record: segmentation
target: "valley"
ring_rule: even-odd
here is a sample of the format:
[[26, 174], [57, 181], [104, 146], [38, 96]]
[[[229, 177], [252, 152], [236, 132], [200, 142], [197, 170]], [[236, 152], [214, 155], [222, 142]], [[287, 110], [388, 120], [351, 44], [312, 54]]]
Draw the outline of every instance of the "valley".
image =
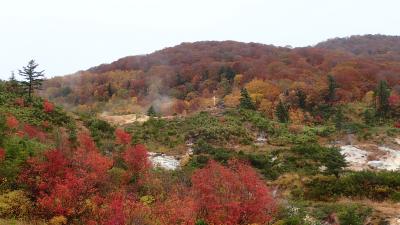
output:
[[[216, 224], [331, 225], [400, 225], [400, 56], [400, 38], [395, 36], [366, 35], [332, 39], [310, 47], [294, 48], [230, 41], [207, 41], [181, 44], [146, 55], [130, 56], [69, 75], [42, 80], [42, 89], [36, 88], [27, 93], [26, 82], [9, 79], [0, 83], [0, 224], [100, 225], [151, 224], [158, 225], [180, 224], [211, 225]], [[35, 71], [35, 61], [31, 62], [23, 69]]]

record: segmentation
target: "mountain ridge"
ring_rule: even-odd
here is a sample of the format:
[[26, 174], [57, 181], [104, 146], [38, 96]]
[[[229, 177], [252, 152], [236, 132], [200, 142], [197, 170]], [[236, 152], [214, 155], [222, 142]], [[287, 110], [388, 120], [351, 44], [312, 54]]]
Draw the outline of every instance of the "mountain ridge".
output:
[[[109, 64], [104, 64], [67, 76], [50, 79], [46, 81], [43, 95], [61, 104], [78, 105], [92, 105], [99, 102], [109, 102], [113, 99], [125, 99], [136, 98], [134, 104], [146, 108], [153, 104], [162, 105], [173, 105], [174, 113], [199, 109], [213, 105], [207, 100], [214, 96], [232, 106], [237, 103], [240, 89], [244, 87], [251, 89], [251, 85], [260, 85], [274, 89], [273, 94], [253, 89], [250, 94], [254, 96], [260, 94], [267, 98], [272, 106], [276, 106], [280, 94], [293, 90], [301, 89], [306, 91], [308, 101], [315, 105], [324, 98], [320, 93], [326, 91], [326, 76], [331, 73], [338, 85], [337, 101], [342, 102], [350, 102], [364, 98], [366, 93], [374, 89], [380, 80], [386, 80], [391, 87], [400, 90], [400, 50], [395, 47], [393, 51], [372, 51], [367, 55], [361, 53], [366, 52], [370, 49], [390, 48], [394, 41], [400, 43], [400, 37], [376, 36], [383, 41], [375, 45], [367, 45], [356, 40], [363, 39], [369, 40], [372, 38], [354, 36], [343, 39], [335, 39], [316, 45], [320, 47], [287, 48], [255, 43], [245, 43], [233, 41], [206, 41], [191, 43], [185, 43], [160, 50], [148, 55], [130, 56], [122, 58]], [[337, 42], [342, 43], [347, 47], [333, 49]], [[355, 48], [361, 49], [359, 56], [351, 51]], [[256, 104], [261, 105], [261, 100]]]
[[[106, 72], [108, 66], [114, 65], [123, 66], [127, 66], [123, 69], [142, 69], [137, 65], [141, 59], [169, 52], [175, 49], [180, 49], [192, 46], [197, 47], [211, 45], [211, 46], [222, 45], [226, 43], [243, 45], [241, 47], [253, 47], [255, 46], [263, 48], [282, 49], [288, 49], [292, 50], [308, 48], [315, 48], [327, 50], [337, 50], [357, 55], [366, 56], [365, 53], [369, 51], [369, 55], [373, 55], [377, 53], [381, 53], [387, 51], [394, 46], [399, 46], [398, 48], [395, 48], [396, 55], [400, 54], [400, 36], [385, 35], [377, 34], [368, 34], [364, 35], [353, 35], [345, 37], [339, 37], [331, 38], [313, 45], [302, 47], [298, 47], [292, 48], [254, 42], [243, 42], [231, 40], [219, 41], [207, 41], [183, 42], [177, 45], [160, 49], [148, 54], [131, 55], [120, 58], [110, 63], [104, 63], [91, 67], [86, 71], [97, 72]], [[372, 44], [379, 44], [376, 47]], [[400, 57], [395, 59], [400, 61]], [[378, 43], [383, 41], [385, 43]], [[128, 62], [132, 60], [135, 62]], [[362, 49], [363, 47], [367, 49]]]

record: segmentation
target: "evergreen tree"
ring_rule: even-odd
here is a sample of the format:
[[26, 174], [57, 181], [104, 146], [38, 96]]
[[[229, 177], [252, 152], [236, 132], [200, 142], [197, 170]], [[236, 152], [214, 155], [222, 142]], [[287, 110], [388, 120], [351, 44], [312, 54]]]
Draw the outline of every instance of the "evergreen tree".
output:
[[12, 70], [11, 75], [8, 82], [7, 83], [7, 87], [8, 91], [18, 94], [20, 94], [20, 85], [19, 81], [16, 80], [14, 72]]
[[328, 75], [327, 77], [328, 81], [328, 93], [326, 97], [326, 101], [331, 102], [335, 100], [336, 94], [336, 90], [337, 86], [336, 81], [332, 75]]
[[108, 96], [111, 98], [112, 97], [114, 93], [113, 89], [110, 82], [109, 84], [108, 82], [107, 90]]
[[156, 112], [153, 106], [154, 105], [151, 105], [147, 112], [147, 115], [150, 117], [155, 117], [156, 116]]
[[22, 70], [19, 70], [19, 75], [23, 77], [24, 77], [25, 81], [21, 82], [25, 90], [28, 94], [28, 99], [31, 100], [32, 95], [35, 89], [39, 89], [41, 86], [43, 81], [44, 75], [44, 71], [36, 71], [37, 67], [39, 66], [34, 60], [30, 60], [27, 66], [22, 68]]
[[324, 152], [324, 156], [322, 160], [326, 167], [326, 171], [324, 171], [328, 174], [332, 174], [336, 176], [336, 178], [339, 178], [339, 176], [343, 171], [343, 170], [347, 165], [347, 163], [343, 156], [337, 148], [326, 148]]
[[341, 108], [338, 108], [336, 111], [334, 119], [335, 126], [337, 130], [341, 130], [343, 126], [344, 118], [344, 116]]
[[364, 123], [371, 126], [372, 125], [375, 123], [375, 119], [377, 119], [375, 117], [376, 113], [374, 109], [366, 109], [363, 113], [363, 117]]
[[251, 98], [246, 88], [242, 88], [241, 91], [241, 95], [239, 107], [240, 108], [252, 110], [256, 110], [256, 107]]
[[228, 67], [221, 67], [219, 71], [220, 79], [220, 80], [224, 78], [226, 78], [229, 82], [233, 82], [234, 79], [236, 75], [235, 71], [232, 68]]
[[277, 118], [278, 116], [278, 120], [283, 123], [287, 123], [289, 120], [289, 116], [288, 107], [281, 101], [279, 101], [279, 103], [276, 108], [276, 113], [275, 111]]
[[296, 95], [298, 99], [298, 106], [303, 109], [305, 109], [306, 105], [306, 97], [307, 97], [305, 92], [303, 90], [299, 89], [296, 91]]
[[186, 82], [185, 78], [179, 73], [176, 75], [176, 85], [180, 86], [178, 85], [184, 85]]
[[383, 81], [380, 81], [377, 88], [376, 87], [375, 96], [376, 101], [375, 105], [377, 114], [379, 117], [385, 117], [388, 115], [390, 108], [389, 104], [390, 90], [388, 86], [386, 81], [382, 80]]

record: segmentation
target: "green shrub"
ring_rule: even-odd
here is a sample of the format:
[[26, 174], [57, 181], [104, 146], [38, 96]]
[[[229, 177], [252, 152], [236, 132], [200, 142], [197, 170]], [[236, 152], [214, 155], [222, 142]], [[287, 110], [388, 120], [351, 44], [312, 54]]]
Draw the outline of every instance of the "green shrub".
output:
[[398, 199], [400, 188], [400, 172], [381, 171], [383, 172], [359, 171], [361, 172], [351, 172], [337, 179], [332, 177], [322, 176], [316, 176], [306, 183], [306, 198], [321, 200], [321, 197], [327, 200], [342, 196], [349, 197], [367, 198], [380, 201], [388, 199]]
[[341, 224], [346, 225], [363, 225], [364, 223], [364, 219], [361, 214], [360, 216], [357, 212], [355, 207], [350, 207], [345, 211], [339, 214], [339, 220]]
[[389, 198], [390, 195], [397, 191], [400, 191], [400, 172], [381, 171], [383, 172], [360, 171], [362, 172], [353, 172], [345, 176], [340, 179], [340, 184], [344, 187], [343, 192], [343, 196], [354, 197], [365, 197], [376, 200], [383, 200]]
[[14, 183], [21, 168], [27, 159], [45, 150], [48, 147], [34, 140], [27, 139], [16, 136], [9, 136], [4, 142], [4, 147], [6, 155], [5, 159], [0, 164], [0, 177], [6, 178], [7, 182], [3, 183], [2, 186], [6, 186]]
[[390, 199], [395, 202], [400, 202], [400, 191], [396, 191], [398, 192], [395, 192], [390, 195]]
[[340, 224], [364, 224], [365, 220], [370, 216], [372, 212], [371, 208], [365, 206], [360, 204], [346, 203], [327, 203], [319, 202], [310, 206], [311, 210], [307, 213], [317, 220], [321, 221], [325, 219], [334, 212], [336, 214], [339, 220]]
[[295, 146], [290, 149], [290, 155], [286, 156], [286, 160], [287, 166], [297, 170], [302, 170], [310, 174], [316, 174], [320, 172], [320, 168], [323, 166], [326, 168], [325, 171], [321, 171], [326, 174], [338, 176], [343, 170], [346, 165], [345, 159], [340, 153], [339, 149], [333, 148], [323, 147], [317, 144], [306, 145], [301, 145]]
[[114, 143], [115, 137], [114, 135], [115, 129], [112, 125], [105, 121], [100, 119], [94, 118], [87, 119], [83, 117], [85, 125], [89, 130], [91, 135], [97, 146], [98, 147], [104, 152], [112, 151], [114, 148]]
[[207, 225], [207, 223], [202, 219], [200, 219], [196, 221], [195, 225]]
[[133, 134], [133, 139], [135, 143], [144, 143], [153, 146], [164, 146], [171, 149], [184, 144], [186, 140], [191, 139], [195, 141], [198, 145], [201, 145], [200, 141], [206, 142], [210, 145], [222, 147], [232, 144], [252, 145], [254, 138], [254, 133], [261, 132], [272, 132], [269, 120], [263, 117], [261, 113], [255, 111], [243, 110], [229, 110], [220, 115], [213, 115], [207, 112], [202, 112], [186, 117], [179, 117], [169, 120], [158, 118], [152, 118], [142, 124], [136, 123], [131, 125], [126, 129]]
[[329, 201], [339, 197], [342, 192], [341, 187], [338, 183], [338, 179], [336, 177], [330, 176], [325, 176], [319, 175], [314, 177], [310, 180], [305, 183], [306, 188], [305, 193], [305, 197], [309, 199], [325, 201]]

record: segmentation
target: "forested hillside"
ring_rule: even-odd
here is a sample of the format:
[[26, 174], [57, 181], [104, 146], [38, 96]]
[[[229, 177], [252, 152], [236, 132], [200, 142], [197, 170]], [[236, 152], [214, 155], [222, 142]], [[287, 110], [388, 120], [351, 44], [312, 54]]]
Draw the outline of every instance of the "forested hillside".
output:
[[396, 59], [397, 47], [390, 47], [399, 40], [395, 37], [369, 35], [329, 40], [313, 47], [297, 48], [283, 48], [253, 43], [243, 43], [231, 41], [185, 43], [147, 55], [129, 57], [70, 75], [42, 80], [44, 72], [37, 69], [38, 65], [33, 59], [18, 73], [26, 79], [19, 81], [13, 76], [7, 81], [0, 81], [0, 224], [75, 225], [119, 225], [138, 224], [161, 225], [189, 224], [198, 225], [268, 225], [372, 225], [395, 224], [399, 221], [400, 198], [400, 61]]
[[[127, 111], [144, 111], [152, 105], [162, 114], [169, 114], [195, 111], [213, 105], [212, 97], [216, 96], [221, 104], [232, 107], [238, 103], [241, 88], [245, 86], [256, 103], [257, 108], [268, 113], [269, 109], [276, 107], [283, 95], [290, 96], [297, 91], [305, 95], [305, 104], [310, 108], [323, 102], [328, 88], [326, 80], [327, 75], [332, 75], [337, 85], [335, 102], [350, 102], [363, 99], [369, 91], [373, 90], [380, 80], [386, 80], [396, 93], [398, 89], [400, 63], [396, 57], [382, 57], [383, 53], [387, 54], [396, 53], [395, 41], [398, 37], [370, 36], [331, 40], [312, 47], [289, 49], [253, 43], [242, 43], [233, 41], [184, 43], [180, 45], [158, 51], [148, 55], [126, 57], [109, 64], [102, 65], [68, 76], [54, 78], [46, 81], [44, 95], [59, 103], [82, 107], [97, 111], [108, 110]], [[376, 49], [386, 49], [390, 47], [391, 51], [386, 51], [381, 54], [360, 54], [364, 52], [380, 52]], [[293, 105], [293, 97], [288, 97], [287, 103]], [[359, 49], [360, 53], [353, 54], [354, 49]], [[123, 106], [136, 104], [128, 109]], [[358, 44], [351, 45], [352, 41]]]
[[314, 47], [332, 50], [350, 52], [357, 56], [368, 57], [381, 60], [400, 60], [400, 36], [373, 35], [366, 35], [362, 36], [359, 35], [346, 38], [335, 38], [318, 44]]

